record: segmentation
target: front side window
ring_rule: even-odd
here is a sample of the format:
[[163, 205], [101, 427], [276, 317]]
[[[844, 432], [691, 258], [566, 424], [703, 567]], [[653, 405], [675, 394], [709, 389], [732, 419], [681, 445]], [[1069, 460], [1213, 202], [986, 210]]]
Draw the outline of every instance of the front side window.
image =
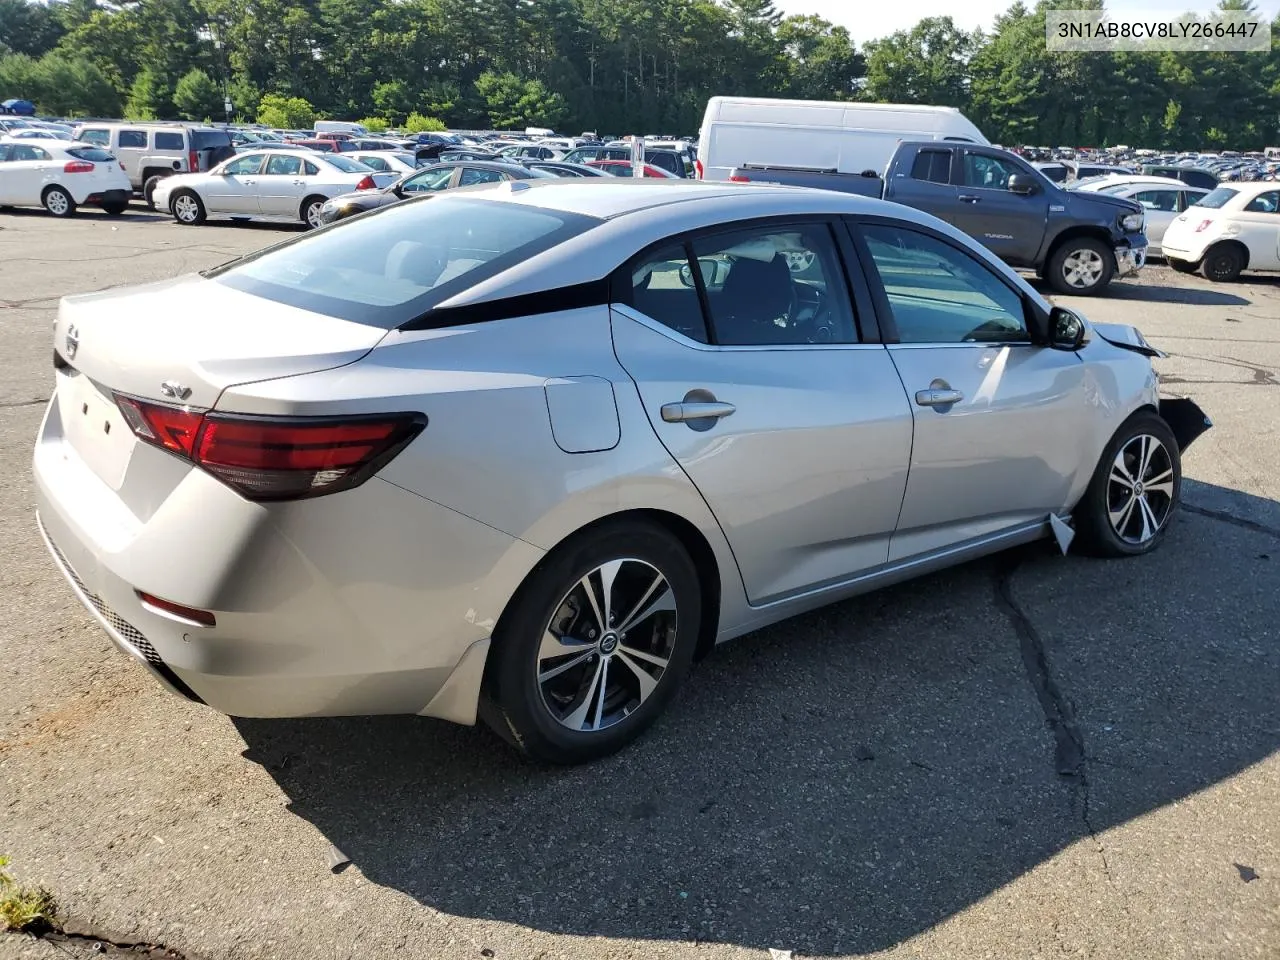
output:
[[267, 175], [290, 176], [296, 176], [300, 174], [302, 163], [302, 158], [298, 156], [280, 155], [271, 155], [268, 160], [265, 172]]
[[503, 174], [497, 171], [479, 168], [468, 167], [463, 169], [460, 175], [458, 186], [461, 187], [479, 184], [500, 182], [504, 179]]
[[963, 160], [962, 179], [963, 186], [985, 189], [1006, 190], [1010, 176], [1022, 172], [1018, 167], [1005, 159], [976, 153], [966, 153]]
[[110, 144], [110, 131], [103, 129], [82, 129], [76, 139], [107, 148]]
[[950, 184], [952, 152], [940, 150], [922, 150], [916, 155], [911, 174], [912, 179], [942, 184]]
[[948, 344], [1029, 342], [1022, 298], [988, 267], [965, 252], [927, 234], [894, 226], [872, 225], [862, 231], [888, 300], [900, 342]]
[[147, 135], [145, 130], [119, 130], [118, 146], [121, 148], [146, 148], [147, 144]]
[[421, 174], [417, 174], [404, 181], [401, 186], [401, 192], [408, 193], [431, 192], [446, 189], [452, 179], [454, 168], [450, 167], [443, 168], [431, 168]]
[[1270, 191], [1258, 195], [1246, 205], [1245, 212], [1277, 213], [1280, 208], [1280, 191]]
[[264, 154], [247, 154], [228, 162], [223, 168], [224, 173], [230, 175], [249, 175], [258, 173], [264, 159]]

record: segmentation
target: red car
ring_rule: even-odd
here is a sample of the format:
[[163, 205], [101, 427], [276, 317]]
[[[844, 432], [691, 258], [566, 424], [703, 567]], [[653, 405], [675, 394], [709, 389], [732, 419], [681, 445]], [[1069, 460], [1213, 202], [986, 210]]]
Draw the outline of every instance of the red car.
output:
[[[609, 174], [621, 177], [631, 177], [633, 173], [632, 161], [626, 160], [598, 160], [587, 162], [587, 166], [600, 169]], [[681, 179], [674, 174], [646, 162], [644, 176], [652, 178], [662, 178]]]
[[337, 152], [352, 151], [358, 148], [355, 144], [345, 140], [325, 139], [316, 138], [291, 141], [295, 145], [325, 152]]

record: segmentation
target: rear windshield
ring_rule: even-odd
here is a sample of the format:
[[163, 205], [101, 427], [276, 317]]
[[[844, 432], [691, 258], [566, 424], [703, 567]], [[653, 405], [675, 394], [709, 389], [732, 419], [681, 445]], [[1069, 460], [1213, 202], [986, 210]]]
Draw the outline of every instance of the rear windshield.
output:
[[1194, 206], [1213, 208], [1220, 208], [1224, 206], [1233, 198], [1238, 195], [1239, 191], [1234, 189], [1222, 187], [1213, 190], [1205, 196], [1195, 202]]
[[364, 164], [336, 153], [327, 153], [324, 157], [324, 161], [342, 172], [351, 173], [371, 172], [372, 168]]
[[215, 147], [232, 146], [230, 135], [225, 131], [216, 130], [192, 130], [193, 148], [197, 151]]
[[101, 148], [89, 146], [90, 147], [83, 147], [67, 148], [66, 153], [73, 157], [84, 161], [93, 162], [111, 162], [116, 159], [113, 154]]
[[446, 299], [603, 222], [591, 217], [509, 203], [454, 196], [434, 196], [401, 203], [316, 233], [307, 234], [203, 274], [208, 278], [264, 299], [389, 330], [418, 318]]

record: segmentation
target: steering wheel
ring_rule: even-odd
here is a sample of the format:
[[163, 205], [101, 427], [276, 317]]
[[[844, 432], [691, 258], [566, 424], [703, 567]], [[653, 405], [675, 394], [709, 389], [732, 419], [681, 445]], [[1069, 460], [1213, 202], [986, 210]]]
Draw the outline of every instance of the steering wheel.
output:
[[791, 274], [800, 274], [806, 272], [812, 265], [815, 259], [815, 253], [810, 250], [798, 250], [794, 251], [787, 251], [783, 255]]
[[[834, 340], [835, 332], [832, 322], [830, 300], [826, 293], [818, 287], [792, 281], [792, 304], [789, 314], [791, 327], [804, 333], [805, 342], [812, 344], [830, 343]], [[810, 253], [809, 263], [813, 259]]]

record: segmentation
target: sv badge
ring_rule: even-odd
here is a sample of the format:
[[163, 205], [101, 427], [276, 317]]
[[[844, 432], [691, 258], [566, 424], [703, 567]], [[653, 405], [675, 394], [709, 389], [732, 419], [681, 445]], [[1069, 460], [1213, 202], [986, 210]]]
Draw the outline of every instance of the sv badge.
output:
[[185, 401], [191, 394], [190, 388], [174, 380], [166, 380], [160, 386], [161, 393], [168, 398], [180, 401]]

